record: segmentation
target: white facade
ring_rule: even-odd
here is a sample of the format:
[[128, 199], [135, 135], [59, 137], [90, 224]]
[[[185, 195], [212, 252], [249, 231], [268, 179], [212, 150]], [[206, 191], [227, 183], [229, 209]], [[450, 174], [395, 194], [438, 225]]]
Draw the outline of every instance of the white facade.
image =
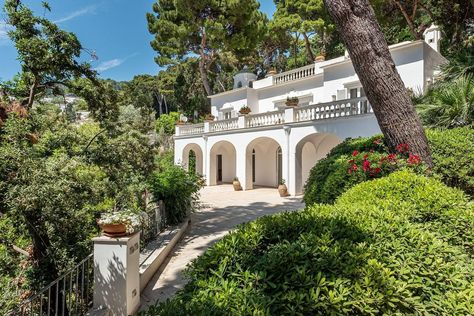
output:
[[[250, 81], [256, 76], [243, 70], [234, 77], [235, 82], [233, 90], [210, 96], [212, 113], [216, 117], [216, 121], [199, 124], [177, 126], [175, 138], [175, 163], [189, 168], [189, 155], [194, 156], [196, 171], [205, 177], [207, 186], [232, 182], [234, 177], [238, 177], [245, 191], [258, 186], [267, 186], [276, 187], [282, 179], [286, 182], [291, 195], [301, 194], [310, 169], [336, 145], [348, 137], [370, 136], [380, 132], [377, 122], [350, 60], [346, 55], [331, 60], [320, 62], [286, 72], [269, 76], [260, 80]], [[399, 73], [406, 87], [416, 92], [424, 92], [433, 81], [439, 66], [445, 60], [437, 51], [439, 37], [435, 28], [424, 35], [429, 41], [402, 42], [389, 48]], [[285, 104], [288, 98], [297, 97], [299, 102], [297, 107], [290, 107]], [[239, 117], [239, 110], [244, 106], [250, 107], [251, 114]]]

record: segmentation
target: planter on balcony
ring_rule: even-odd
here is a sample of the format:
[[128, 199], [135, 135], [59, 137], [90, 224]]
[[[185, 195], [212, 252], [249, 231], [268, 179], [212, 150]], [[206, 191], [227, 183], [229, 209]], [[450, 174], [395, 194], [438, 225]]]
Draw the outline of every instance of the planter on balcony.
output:
[[178, 121], [177, 120], [176, 125], [185, 125], [185, 122], [183, 121]]
[[244, 115], [248, 115], [251, 111], [251, 109], [247, 106], [243, 106], [245, 107], [242, 107], [239, 111], [240, 114]]
[[287, 98], [286, 105], [286, 106], [293, 107], [294, 107], [298, 106], [299, 100], [298, 98], [294, 97], [292, 98]]
[[206, 114], [205, 121], [208, 122], [213, 122], [215, 120], [215, 116], [211, 115], [213, 114], [208, 114], [207, 116]]

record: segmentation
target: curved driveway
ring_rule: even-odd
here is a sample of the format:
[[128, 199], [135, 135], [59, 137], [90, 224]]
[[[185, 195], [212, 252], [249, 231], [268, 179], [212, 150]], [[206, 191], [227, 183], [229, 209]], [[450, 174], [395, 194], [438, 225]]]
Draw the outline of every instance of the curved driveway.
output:
[[146, 306], [153, 304], [157, 301], [163, 301], [170, 297], [178, 290], [184, 287], [186, 280], [182, 273], [188, 263], [203, 253], [208, 247], [221, 238], [236, 225], [253, 220], [264, 215], [277, 213], [286, 210], [293, 210], [303, 208], [302, 197], [280, 198], [277, 190], [273, 188], [262, 188], [246, 191], [234, 191], [231, 185], [204, 187], [201, 192], [202, 209], [191, 215], [192, 221], [185, 235], [167, 259], [167, 264], [158, 271], [142, 293], [141, 302], [141, 309], [146, 309]]

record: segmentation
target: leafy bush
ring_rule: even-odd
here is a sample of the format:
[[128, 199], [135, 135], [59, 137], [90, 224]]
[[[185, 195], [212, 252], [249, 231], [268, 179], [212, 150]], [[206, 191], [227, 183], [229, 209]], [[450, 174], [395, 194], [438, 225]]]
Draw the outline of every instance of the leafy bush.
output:
[[438, 127], [451, 128], [461, 126], [468, 126], [474, 124], [474, 78], [470, 76], [460, 77], [451, 81], [447, 81], [436, 85], [427, 92], [427, 94], [419, 98], [415, 98], [415, 103], [417, 103], [417, 109], [424, 124], [430, 127]]
[[462, 190], [472, 198], [474, 198], [474, 129], [467, 127], [447, 130], [427, 130], [426, 132], [430, 143], [434, 165], [433, 171], [443, 182], [449, 186], [458, 188]]
[[[345, 191], [356, 184], [372, 178], [360, 172], [362, 162], [360, 158], [369, 155], [372, 162], [386, 155], [386, 147], [373, 144], [378, 139], [382, 139], [381, 134], [370, 138], [348, 139], [331, 150], [327, 157], [320, 160], [312, 169], [305, 185], [305, 192], [304, 199], [307, 205], [318, 203], [332, 203]], [[438, 176], [445, 184], [461, 189], [470, 196], [474, 196], [474, 166], [472, 162], [474, 158], [474, 130], [467, 127], [448, 130], [426, 130], [427, 136], [431, 147], [434, 164], [432, 171], [433, 175]], [[389, 168], [384, 168], [378, 176], [384, 176], [394, 171], [406, 167], [405, 163], [399, 163]], [[348, 172], [349, 163], [354, 157], [359, 168], [359, 172], [355, 174]], [[353, 151], [359, 151], [357, 157], [352, 156]], [[424, 168], [416, 168], [420, 172]]]
[[225, 237], [193, 262], [188, 272], [190, 283], [172, 299], [149, 309], [145, 315], [271, 315], [294, 314], [306, 315], [367, 314], [402, 314], [469, 315], [474, 313], [473, 293], [474, 289], [474, 210], [460, 191], [449, 188], [435, 179], [416, 175], [408, 171], [399, 171], [380, 179], [359, 184], [342, 195], [334, 205], [317, 205], [298, 212], [285, 212], [277, 215], [267, 216], [243, 225]]
[[348, 188], [359, 182], [358, 177], [353, 177], [347, 172], [348, 166], [348, 162], [351, 158], [354, 151], [358, 151], [363, 155], [373, 149], [375, 153], [384, 153], [384, 148], [378, 146], [374, 146], [374, 141], [380, 139], [382, 135], [377, 135], [373, 137], [367, 138], [348, 139], [340, 144], [333, 148], [327, 156], [319, 161], [312, 169], [305, 185], [304, 201], [308, 205], [315, 203], [331, 203]]
[[198, 198], [198, 193], [202, 185], [202, 180], [199, 176], [187, 172], [179, 166], [171, 165], [165, 169], [154, 173], [150, 182], [151, 189], [154, 197], [158, 200], [163, 200], [166, 211], [166, 220], [167, 224], [174, 225], [182, 222], [189, 213], [194, 208], [194, 203]]
[[180, 116], [181, 115], [177, 112], [171, 112], [168, 114], [162, 114], [156, 121], [156, 130], [158, 133], [163, 132], [168, 135], [173, 135], [175, 131], [175, 125], [178, 120], [179, 120]]

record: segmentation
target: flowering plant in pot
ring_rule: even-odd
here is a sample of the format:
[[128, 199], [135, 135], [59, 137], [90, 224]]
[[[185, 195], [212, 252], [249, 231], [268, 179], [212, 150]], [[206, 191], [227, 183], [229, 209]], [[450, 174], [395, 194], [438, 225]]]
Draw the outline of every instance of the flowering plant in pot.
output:
[[241, 184], [238, 178], [239, 177], [234, 177], [233, 182], [233, 187], [235, 191], [241, 191], [242, 189]]
[[210, 122], [214, 121], [215, 117], [215, 116], [210, 113], [208, 113], [205, 117], [205, 121]]
[[279, 194], [281, 197], [285, 197], [289, 195], [288, 192], [287, 185], [286, 187], [285, 180], [283, 179], [281, 179], [279, 183], [278, 190]]
[[300, 100], [296, 97], [287, 97], [286, 106], [291, 106], [293, 107], [298, 105], [299, 101]]
[[251, 111], [250, 107], [249, 107], [246, 105], [244, 105], [244, 107], [243, 105], [239, 111], [240, 114], [246, 115], [250, 113]]
[[102, 230], [103, 235], [110, 237], [120, 237], [132, 234], [140, 229], [140, 225], [144, 220], [143, 215], [138, 214], [135, 212], [128, 210], [124, 211], [114, 211], [103, 213], [100, 218], [96, 221]]

